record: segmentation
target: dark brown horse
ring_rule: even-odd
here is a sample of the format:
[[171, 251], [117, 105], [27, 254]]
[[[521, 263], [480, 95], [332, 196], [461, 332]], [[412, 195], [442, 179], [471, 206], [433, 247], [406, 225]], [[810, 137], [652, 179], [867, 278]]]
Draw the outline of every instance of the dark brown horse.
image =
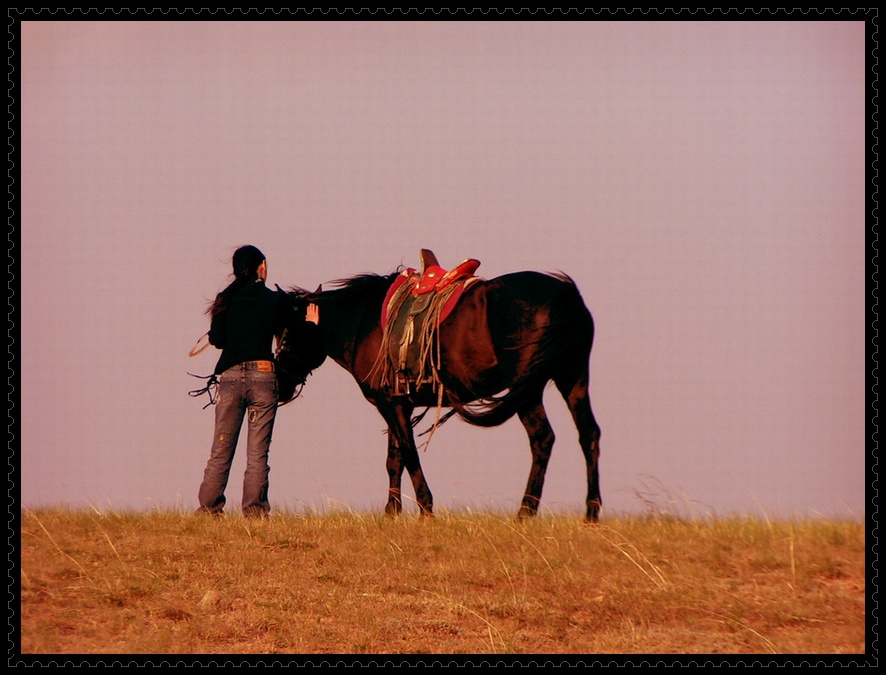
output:
[[[574, 420], [587, 467], [586, 518], [596, 522], [601, 506], [598, 471], [600, 429], [592, 411], [589, 394], [589, 360], [594, 334], [594, 322], [574, 282], [565, 275], [524, 271], [472, 284], [439, 328], [439, 381], [443, 385], [442, 406], [451, 409], [442, 420], [456, 414], [469, 423], [483, 427], [498, 426], [517, 414], [529, 436], [532, 464], [519, 515], [532, 517], [538, 510], [548, 461], [555, 438], [543, 404], [543, 392], [548, 382], [553, 381], [566, 402]], [[432, 495], [423, 474], [413, 430], [418, 420], [441, 402], [432, 386], [424, 386], [403, 395], [395, 395], [372, 375], [382, 342], [381, 313], [386, 294], [400, 272], [385, 275], [362, 275], [333, 283], [335, 289], [311, 293], [297, 288], [289, 292], [298, 307], [310, 302], [319, 305], [323, 352], [352, 374], [366, 398], [377, 408], [388, 426], [387, 468], [390, 483], [385, 513], [398, 514], [402, 510], [401, 481], [404, 468], [409, 473], [422, 515], [433, 513]], [[421, 415], [413, 416], [420, 407], [425, 409]]]

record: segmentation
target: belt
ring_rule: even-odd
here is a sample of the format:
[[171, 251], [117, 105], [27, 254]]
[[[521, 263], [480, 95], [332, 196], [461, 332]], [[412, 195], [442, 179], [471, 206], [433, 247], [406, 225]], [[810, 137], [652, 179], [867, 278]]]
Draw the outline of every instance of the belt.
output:
[[261, 360], [257, 361], [245, 361], [233, 367], [243, 370], [256, 370], [260, 372], [274, 372], [274, 362], [267, 360]]

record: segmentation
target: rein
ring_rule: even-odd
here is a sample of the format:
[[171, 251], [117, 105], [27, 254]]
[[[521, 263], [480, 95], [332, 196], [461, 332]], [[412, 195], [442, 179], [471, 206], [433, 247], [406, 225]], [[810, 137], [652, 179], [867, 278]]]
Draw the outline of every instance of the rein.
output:
[[[218, 399], [218, 381], [215, 374], [204, 376], [188, 373], [188, 375], [201, 379], [207, 380], [206, 386], [202, 388], [189, 391], [189, 396], [198, 397], [208, 393], [209, 401], [203, 408], [204, 410], [208, 407], [215, 404]], [[197, 340], [194, 346], [189, 352], [189, 357], [194, 357], [200, 354], [210, 345], [207, 332]]]
[[287, 397], [285, 401], [280, 401], [278, 405], [282, 406], [292, 402], [300, 396], [305, 385], [308, 376], [313, 372], [310, 370], [305, 373], [296, 373], [287, 368], [281, 355], [286, 347], [286, 341], [289, 332], [289, 328], [285, 328], [279, 338], [275, 338], [276, 344], [274, 355], [275, 366], [278, 372], [282, 372], [294, 380], [294, 388], [291, 396]]
[[213, 374], [206, 376], [195, 375], [191, 373], [187, 373], [191, 376], [200, 379], [207, 380], [206, 386], [202, 388], [189, 391], [189, 396], [196, 397], [200, 396], [207, 393], [209, 397], [209, 402], [203, 407], [204, 411], [208, 407], [215, 404], [218, 399], [218, 381], [216, 375]]

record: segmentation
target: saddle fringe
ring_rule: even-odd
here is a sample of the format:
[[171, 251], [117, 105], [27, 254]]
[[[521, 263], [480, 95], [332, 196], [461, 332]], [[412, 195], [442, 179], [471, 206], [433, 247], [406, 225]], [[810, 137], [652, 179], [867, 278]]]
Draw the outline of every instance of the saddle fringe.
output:
[[[418, 345], [419, 361], [414, 383], [417, 388], [425, 384], [431, 384], [441, 402], [443, 387], [439, 377], [441, 358], [439, 330], [445, 305], [458, 286], [454, 284], [435, 294], [430, 301], [425, 319], [416, 329], [415, 317], [409, 317], [402, 335], [397, 335], [394, 327], [405, 302], [412, 292], [412, 284], [405, 284], [392, 296], [388, 309], [388, 321], [383, 330], [382, 340], [376, 360], [365, 380], [378, 389], [387, 389], [396, 388], [398, 374], [406, 369], [409, 350], [413, 343]], [[396, 352], [396, 363], [393, 357]]]
[[451, 296], [477, 278], [473, 278], [454, 283], [433, 294], [426, 310], [426, 316], [416, 329], [415, 316], [408, 316], [402, 335], [398, 335], [394, 327], [407, 300], [413, 292], [414, 284], [404, 283], [394, 294], [387, 307], [388, 320], [383, 329], [382, 339], [376, 360], [365, 380], [372, 386], [381, 390], [388, 389], [395, 395], [409, 392], [399, 392], [399, 376], [402, 372], [407, 377], [407, 389], [409, 384], [407, 370], [410, 347], [416, 342], [418, 349], [418, 364], [414, 382], [416, 389], [429, 383], [437, 397], [435, 422], [421, 436], [429, 435], [421, 449], [427, 449], [436, 429], [452, 415], [441, 415], [444, 401], [445, 389], [439, 375], [442, 360], [439, 333], [445, 307]]

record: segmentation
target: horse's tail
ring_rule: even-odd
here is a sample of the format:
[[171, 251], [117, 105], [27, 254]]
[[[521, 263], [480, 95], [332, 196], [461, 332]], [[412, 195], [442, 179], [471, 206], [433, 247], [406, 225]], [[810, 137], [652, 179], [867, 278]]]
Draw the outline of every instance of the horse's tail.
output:
[[[506, 393], [465, 404], [453, 402], [453, 411], [462, 419], [470, 424], [481, 427], [494, 427], [504, 424], [534, 399], [538, 397], [539, 384], [532, 385], [525, 383], [508, 390]], [[540, 383], [542, 389], [545, 383]]]
[[505, 392], [498, 395], [464, 404], [453, 402], [452, 406], [455, 413], [465, 421], [475, 426], [492, 427], [505, 423], [521, 410], [538, 401], [547, 383], [566, 370], [575, 373], [587, 369], [594, 336], [594, 321], [574, 281], [565, 274], [552, 274], [562, 285], [549, 302], [550, 320], [534, 340], [535, 346], [534, 354], [521, 380]]

